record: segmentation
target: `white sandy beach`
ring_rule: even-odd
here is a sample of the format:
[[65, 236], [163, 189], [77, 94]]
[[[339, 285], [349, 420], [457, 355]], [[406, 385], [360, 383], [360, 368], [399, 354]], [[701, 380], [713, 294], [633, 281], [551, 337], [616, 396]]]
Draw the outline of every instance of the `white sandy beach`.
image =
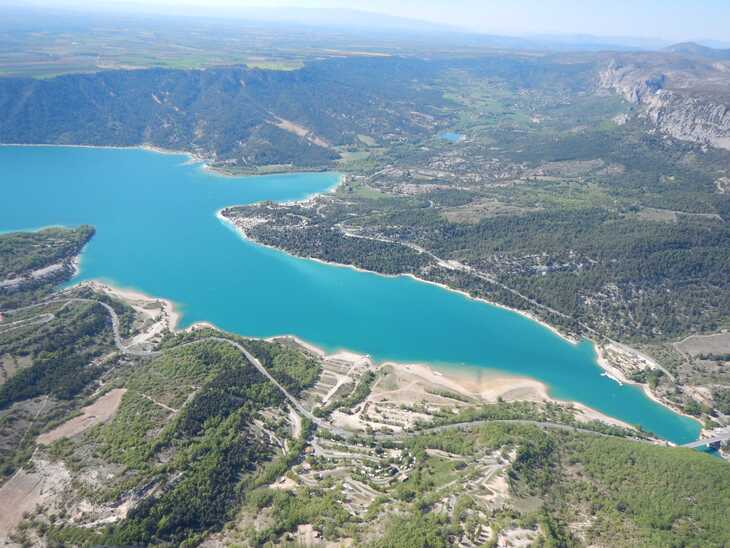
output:
[[632, 429], [630, 425], [577, 402], [559, 400], [551, 397], [546, 384], [531, 378], [494, 373], [490, 372], [482, 373], [475, 371], [459, 371], [455, 369], [445, 368], [439, 370], [425, 364], [410, 364], [406, 365], [393, 363], [397, 367], [402, 367], [436, 387], [442, 387], [468, 397], [476, 397], [487, 403], [494, 403], [501, 399], [506, 402], [513, 401], [525, 401], [552, 402], [571, 405], [581, 412], [576, 417], [586, 422], [597, 420], [613, 425]]
[[166, 328], [173, 332], [176, 331], [179, 320], [181, 315], [177, 310], [175, 305], [172, 301], [160, 298], [153, 297], [134, 289], [124, 289], [105, 283], [98, 281], [92, 281], [88, 282], [82, 282], [97, 290], [125, 302], [140, 312], [145, 315], [150, 315], [149, 310], [145, 309], [148, 304], [161, 303], [163, 309], [164, 321]]
[[[486, 398], [502, 397], [506, 394], [518, 394], [525, 399], [550, 399], [546, 387], [536, 380], [514, 377], [492, 378], [482, 381], [478, 389], [474, 386], [473, 382], [462, 379], [450, 379], [462, 385], [469, 384], [467, 391], [480, 394]], [[176, 330], [180, 315], [171, 301], [153, 297], [132, 289], [124, 289], [100, 282], [91, 282], [100, 290], [128, 302], [138, 310], [144, 310], [145, 305], [155, 301], [163, 303], [166, 326], [171, 332]], [[504, 309], [521, 315], [538, 324], [572, 344], [576, 344], [580, 341], [561, 332], [553, 326], [543, 321], [531, 313], [470, 295], [464, 291], [452, 288], [444, 284], [423, 279], [411, 274], [405, 274], [415, 280], [437, 286], [445, 290], [455, 292], [466, 298]], [[103, 147], [91, 145], [69, 145], [41, 144], [33, 145], [20, 144], [0, 146], [22, 146], [86, 148], [140, 149], [163, 154], [187, 155], [191, 161], [200, 162], [204, 160], [184, 151], [167, 150], [148, 145], [129, 147]], [[222, 215], [222, 209], [215, 213], [219, 220], [235, 230], [242, 237], [259, 245], [282, 251], [277, 248], [258, 242], [249, 235], [245, 229], [232, 220]], [[602, 356], [600, 348], [596, 347], [599, 354], [598, 365], [623, 382], [634, 384], [618, 369]], [[314, 258], [308, 258], [314, 261], [333, 266], [386, 277], [398, 277], [369, 271], [350, 265], [329, 262]], [[653, 400], [677, 412], [681, 412], [660, 399], [643, 385], [644, 392]], [[294, 339], [317, 355], [324, 356], [324, 351], [298, 339]], [[201, 322], [188, 329], [195, 329], [204, 327], [217, 328], [211, 323]], [[337, 182], [329, 191], [333, 191], [345, 180], [342, 175]], [[303, 199], [310, 200], [320, 193], [315, 193]]]
[[[462, 290], [452, 288], [444, 284], [423, 279], [413, 274], [389, 275], [366, 270], [356, 266], [327, 261], [313, 257], [299, 257], [309, 260], [335, 267], [346, 268], [356, 271], [389, 278], [396, 278], [402, 276], [409, 277], [417, 281], [439, 287], [445, 290], [457, 293], [468, 299], [481, 302], [493, 306], [518, 314], [540, 325], [572, 345], [579, 345], [579, 340], [562, 332], [554, 326], [542, 320], [530, 312], [514, 308], [479, 297], [475, 297]], [[599, 346], [595, 341], [591, 341], [597, 354], [596, 363], [605, 371], [625, 384], [640, 384], [626, 378], [624, 374], [604, 357]], [[234, 229], [242, 238], [264, 247], [287, 253], [279, 248], [260, 242], [253, 238], [240, 226], [230, 219], [222, 215], [221, 210], [216, 214], [220, 220]], [[647, 397], [675, 412], [698, 421], [696, 417], [692, 417], [670, 403], [663, 400], [653, 393], [647, 385], [640, 385]], [[614, 421], [609, 417], [604, 416], [597, 412], [586, 407], [585, 409]], [[576, 407], [581, 407], [580, 403], [574, 402]]]
[[[571, 405], [580, 412], [577, 418], [586, 422], [597, 420], [613, 425], [628, 428], [634, 428], [629, 424], [604, 414], [578, 402], [559, 400], [551, 397], [546, 384], [531, 378], [490, 372], [480, 372], [476, 370], [459, 370], [451, 367], [437, 368], [424, 364], [408, 364], [393, 362], [385, 362], [377, 366], [379, 368], [391, 366], [410, 375], [430, 389], [440, 389], [454, 392], [460, 395], [486, 403], [493, 403], [499, 401], [520, 401], [553, 402]], [[372, 364], [371, 358], [365, 355], [341, 350], [328, 354], [322, 349], [295, 336], [288, 335], [269, 339], [274, 341], [283, 339], [293, 341], [323, 359], [335, 359], [349, 362], [354, 365], [367, 361]]]
[[394, 275], [375, 272], [352, 265], [323, 260], [315, 257], [303, 257], [291, 254], [274, 246], [261, 242], [250, 236], [248, 232], [234, 221], [222, 215], [223, 208], [216, 213], [217, 218], [234, 229], [244, 239], [258, 245], [307, 260], [330, 266], [349, 269], [355, 271], [388, 278], [407, 277], [419, 282], [435, 286], [447, 291], [456, 293], [468, 299], [506, 310], [520, 315], [538, 324], [572, 345], [579, 345], [579, 340], [562, 332], [554, 326], [545, 322], [530, 312], [514, 308], [479, 297], [475, 297], [462, 290], [452, 288], [444, 284], [424, 279], [410, 273]]

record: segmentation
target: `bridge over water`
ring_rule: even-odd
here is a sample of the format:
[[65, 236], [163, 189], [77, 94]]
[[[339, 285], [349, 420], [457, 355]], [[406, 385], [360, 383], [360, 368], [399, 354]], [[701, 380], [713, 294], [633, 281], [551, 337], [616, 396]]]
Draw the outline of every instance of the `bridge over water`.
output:
[[730, 428], [723, 430], [719, 429], [715, 431], [713, 437], [706, 438], [690, 443], [684, 445], [681, 447], [693, 448], [697, 448], [709, 445], [718, 445], [723, 442], [730, 440]]

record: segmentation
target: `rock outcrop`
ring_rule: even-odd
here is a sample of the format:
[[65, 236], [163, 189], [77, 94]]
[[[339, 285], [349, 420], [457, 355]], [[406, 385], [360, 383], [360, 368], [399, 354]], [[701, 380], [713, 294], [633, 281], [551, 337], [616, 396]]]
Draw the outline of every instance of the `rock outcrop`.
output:
[[730, 150], [730, 90], [726, 101], [722, 101], [720, 96], [693, 92], [691, 88], [672, 89], [671, 84], [672, 76], [657, 67], [647, 67], [630, 63], [626, 64], [612, 60], [599, 75], [599, 83], [602, 88], [610, 89], [618, 93], [628, 101], [642, 107], [642, 113], [661, 131], [676, 138]]

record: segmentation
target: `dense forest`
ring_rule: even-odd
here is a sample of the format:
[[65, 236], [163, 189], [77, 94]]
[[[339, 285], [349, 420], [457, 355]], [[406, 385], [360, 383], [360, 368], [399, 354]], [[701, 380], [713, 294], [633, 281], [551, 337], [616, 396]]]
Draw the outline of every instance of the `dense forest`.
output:
[[[39, 506], [25, 517], [10, 539], [21, 544], [40, 539], [52, 545], [118, 545], [195, 546], [212, 539], [233, 539], [245, 547], [292, 543], [300, 530], [310, 528], [319, 538], [375, 548], [451, 546], [460, 540], [492, 544], [517, 533], [544, 545], [573, 546], [611, 543], [617, 546], [664, 546], [672, 542], [720, 546], [728, 534], [723, 514], [730, 478], [722, 461], [693, 451], [654, 446], [649, 434], [592, 421], [578, 421], [573, 408], [560, 403], [502, 402], [482, 406], [447, 393], [437, 393], [463, 406], [428, 410], [424, 403], [401, 404], [399, 412], [415, 412], [418, 417], [408, 435], [374, 436], [366, 431], [347, 438], [300, 417], [298, 426], [284, 394], [226, 340], [244, 345], [290, 393], [303, 398], [319, 383], [325, 366], [321, 359], [288, 339], [269, 341], [242, 338], [207, 327], [179, 333], [166, 332], [157, 345], [159, 354], [123, 356], [116, 352], [107, 311], [95, 302], [56, 302], [16, 314], [11, 321], [30, 321], [19, 329], [0, 328], [0, 358], [10, 373], [0, 386], [0, 470], [6, 482], [19, 475], [47, 474], [62, 468], [73, 480], [60, 492], [49, 491], [64, 508], [85, 508], [84, 512], [67, 512], [59, 506]], [[329, 421], [338, 412], [352, 418], [364, 406], [386, 372], [367, 369], [333, 401], [312, 410]], [[114, 391], [121, 391], [118, 408], [110, 418], [80, 433], [45, 444], [36, 441]], [[140, 327], [136, 310], [88, 287], [78, 287], [71, 294], [111, 305], [119, 317], [122, 336], [131, 337]], [[481, 485], [498, 472], [503, 480], [484, 491]], [[358, 512], [352, 501], [368, 492], [367, 505]], [[428, 430], [467, 422], [474, 425], [468, 429]], [[116, 513], [121, 501], [130, 508], [122, 516]], [[93, 516], [98, 511], [110, 512], [111, 520]], [[501, 489], [504, 494], [495, 500], [489, 489]], [[36, 326], [32, 319], [53, 316]]]
[[[232, 218], [263, 214], [272, 221], [249, 229], [252, 238], [300, 254], [389, 274], [411, 273], [442, 282], [522, 308], [532, 306], [475, 277], [443, 272], [435, 259], [412, 246], [425, 249], [441, 259], [460, 261], [575, 321], [556, 320], [573, 330], [577, 321], [615, 338], [631, 341], [667, 340], [696, 331], [716, 331], [726, 326], [730, 291], [727, 276], [730, 236], [725, 219], [730, 202], [726, 194], [717, 194], [714, 181], [728, 157], [728, 153], [703, 152], [696, 145], [670, 144], [639, 136], [636, 127], [584, 133], [580, 140], [573, 137], [522, 136], [512, 145], [530, 153], [506, 151], [511, 161], [529, 162], [526, 172], [579, 169], [579, 176], [527, 178], [508, 186], [472, 185], [467, 189], [431, 191], [405, 197], [396, 191], [398, 184], [425, 185], [401, 175], [395, 181], [387, 175], [369, 183], [369, 192], [351, 183], [342, 186], [333, 198], [322, 199], [318, 207], [268, 204], [226, 210]], [[481, 214], [481, 208], [512, 207], [513, 214]], [[549, 142], [553, 152], [543, 152], [531, 145]], [[471, 221], [451, 220], [457, 214]], [[350, 226], [347, 235], [340, 228]]]
[[0, 308], [12, 309], [35, 302], [52, 291], [56, 285], [71, 278], [75, 271], [73, 261], [81, 252], [84, 246], [94, 235], [94, 227], [82, 226], [76, 229], [60, 228], [50, 228], [32, 232], [17, 232], [0, 234]]
[[[118, 544], [146, 544], [164, 542], [179, 543], [196, 533], [221, 524], [231, 517], [237, 498], [241, 496], [239, 482], [248, 474], [255, 473], [258, 463], [271, 459], [272, 453], [263, 440], [250, 435], [249, 427], [256, 412], [263, 408], [282, 403], [282, 396], [237, 350], [220, 343], [203, 343], [170, 352], [165, 357], [150, 364], [148, 369], [177, 382], [192, 381], [203, 385], [172, 423], [157, 438], [140, 445], [138, 440], [130, 439], [138, 454], [148, 454], [144, 459], [130, 464], [154, 474], [148, 463], [155, 453], [167, 450], [175, 451], [175, 468], [184, 476], [162, 496], [149, 498], [131, 512], [128, 518], [108, 533], [105, 543]], [[123, 455], [125, 439], [119, 437], [121, 424], [111, 423], [109, 433], [99, 433], [104, 441], [113, 445], [115, 454]], [[162, 385], [150, 386], [140, 377], [130, 388], [140, 393], [165, 391]]]
[[414, 58], [368, 58], [334, 59], [311, 63], [295, 71], [271, 71], [241, 67], [194, 70], [151, 69], [62, 76], [44, 80], [0, 78], [0, 142], [134, 146], [143, 144], [196, 153], [225, 169], [253, 169], [260, 166], [290, 164], [303, 168], [330, 166], [340, 156], [338, 147], [360, 143], [359, 135], [376, 143], [391, 144], [427, 136], [454, 117], [454, 103], [445, 97], [439, 83], [457, 71], [508, 78], [515, 88], [548, 85], [577, 88], [589, 85], [592, 62], [568, 64], [516, 55], [510, 56], [428, 61]]
[[412, 60], [363, 60], [354, 62], [332, 61], [317, 63], [297, 71], [287, 72], [240, 68], [183, 71], [158, 69], [106, 72], [90, 75], [69, 75], [47, 80], [0, 79], [0, 142], [110, 145], [131, 146], [144, 144], [193, 152], [230, 166], [253, 167], [269, 164], [294, 164], [301, 167], [325, 166], [339, 156], [333, 146], [355, 142], [358, 134], [397, 139], [424, 132], [423, 122], [409, 114], [414, 109], [433, 110], [444, 102], [440, 94], [410, 86], [406, 77], [433, 73], [426, 62]]
[[[657, 351], [678, 380], [661, 370], [634, 372], [631, 378], [672, 395], [670, 399], [714, 426], [730, 411], [730, 395], [723, 368], [724, 351], [685, 356], [671, 343], [691, 333], [715, 332], [727, 327], [730, 304], [729, 153], [657, 134], [641, 111], [598, 86], [595, 75], [603, 57], [497, 54], [466, 58], [371, 57], [328, 59], [289, 72], [233, 67], [198, 70], [155, 69], [74, 74], [40, 80], [0, 78], [0, 142], [136, 146], [144, 144], [192, 152], [232, 171], [281, 166], [314, 169], [338, 167], [345, 175], [336, 191], [298, 204], [261, 204], [224, 211], [255, 239], [295, 253], [391, 274], [410, 273], [530, 312], [570, 333], [612, 337]], [[730, 536], [726, 514], [730, 477], [726, 462], [698, 452], [662, 446], [651, 434], [594, 421], [563, 403], [479, 400], [439, 390], [412, 393], [414, 401], [387, 399], [403, 387], [372, 363], [347, 379], [322, 357], [290, 341], [246, 339], [205, 326], [174, 334], [163, 321], [85, 287], [69, 294], [110, 304], [119, 316], [124, 344], [153, 333], [135, 354], [115, 344], [108, 312], [94, 302], [50, 303], [0, 319], [0, 488], [13, 480], [60, 481], [43, 490], [50, 498], [24, 515], [11, 539], [19, 544], [196, 546], [204, 542], [250, 546], [295, 545], [309, 538], [375, 548], [517, 544], [545, 546], [724, 546]], [[90, 227], [0, 235], [0, 279], [11, 279], [75, 257], [94, 232]], [[39, 301], [72, 272], [68, 264], [58, 275], [0, 291], [2, 310]], [[293, 397], [311, 407], [303, 413], [229, 341], [244, 346]], [[110, 394], [120, 397], [103, 421], [85, 413]], [[90, 425], [44, 443], [40, 439], [79, 418]], [[460, 134], [454, 142], [439, 136], [447, 128]], [[327, 374], [339, 384], [322, 383]]]
[[20, 232], [0, 234], [0, 279], [5, 279], [21, 277], [31, 272], [72, 258], [79, 254], [84, 245], [90, 240], [94, 233], [94, 229], [89, 226], [83, 226], [76, 229], [54, 228], [43, 229], [36, 232]]
[[32, 333], [16, 330], [0, 335], [0, 347], [3, 353], [19, 358], [27, 357], [31, 362], [30, 366], [22, 369], [0, 386], [0, 410], [15, 402], [48, 394], [61, 399], [72, 399], [103, 370], [88, 364], [103, 352], [111, 349], [113, 345], [110, 322], [106, 310], [93, 304], [82, 303], [78, 305], [58, 308], [54, 321], [39, 327]]
[[[191, 340], [185, 336], [166, 341], [166, 350], [162, 356], [126, 371], [126, 392], [116, 418], [84, 440], [77, 440], [78, 447], [90, 446], [104, 459], [124, 466], [125, 473], [96, 496], [102, 500], [111, 500], [132, 483], [140, 488], [151, 483], [164, 487], [135, 507], [123, 521], [100, 532], [69, 527], [51, 528], [48, 537], [59, 542], [98, 543], [120, 545], [197, 544], [208, 531], [217, 529], [233, 517], [249, 491], [280, 472], [281, 465], [298, 458], [303, 447], [295, 444], [280, 459], [279, 450], [255, 425], [263, 409], [275, 409], [284, 403], [283, 395], [233, 347], [222, 342], [206, 341], [190, 345]], [[297, 393], [310, 386], [317, 375], [317, 362], [283, 344], [246, 341], [254, 352], [274, 365], [272, 372]], [[199, 387], [192, 396], [188, 396], [190, 384]], [[181, 412], [169, 415], [172, 408], [182, 408]]]

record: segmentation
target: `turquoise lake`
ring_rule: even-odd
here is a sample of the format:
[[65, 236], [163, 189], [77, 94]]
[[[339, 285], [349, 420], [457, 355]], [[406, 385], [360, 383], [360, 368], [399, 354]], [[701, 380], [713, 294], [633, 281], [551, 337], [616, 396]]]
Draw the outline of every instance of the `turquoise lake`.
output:
[[448, 132], [442, 132], [439, 136], [440, 138], [448, 141], [452, 143], [456, 143], [464, 139], [464, 135], [454, 132], [446, 131]]
[[667, 439], [681, 444], [698, 438], [699, 424], [649, 400], [638, 387], [622, 386], [600, 374], [593, 346], [587, 341], [573, 346], [547, 329], [519, 315], [407, 277], [388, 278], [297, 258], [244, 241], [214, 215], [222, 207], [265, 200], [282, 201], [296, 200], [329, 189], [338, 181], [335, 174], [301, 174], [235, 178], [217, 177], [186, 161], [186, 156], [158, 154], [136, 149], [125, 150], [45, 147], [0, 147], [0, 231], [31, 229], [52, 225], [94, 224], [98, 232], [83, 253], [81, 274], [74, 280], [99, 279], [175, 301], [183, 314], [181, 327], [207, 320], [226, 330], [249, 336], [295, 335], [329, 350], [345, 348], [370, 355], [378, 361], [422, 362], [444, 367], [459, 367], [477, 373], [505, 372], [545, 381], [554, 397], [580, 402], [632, 424], [639, 424]]

